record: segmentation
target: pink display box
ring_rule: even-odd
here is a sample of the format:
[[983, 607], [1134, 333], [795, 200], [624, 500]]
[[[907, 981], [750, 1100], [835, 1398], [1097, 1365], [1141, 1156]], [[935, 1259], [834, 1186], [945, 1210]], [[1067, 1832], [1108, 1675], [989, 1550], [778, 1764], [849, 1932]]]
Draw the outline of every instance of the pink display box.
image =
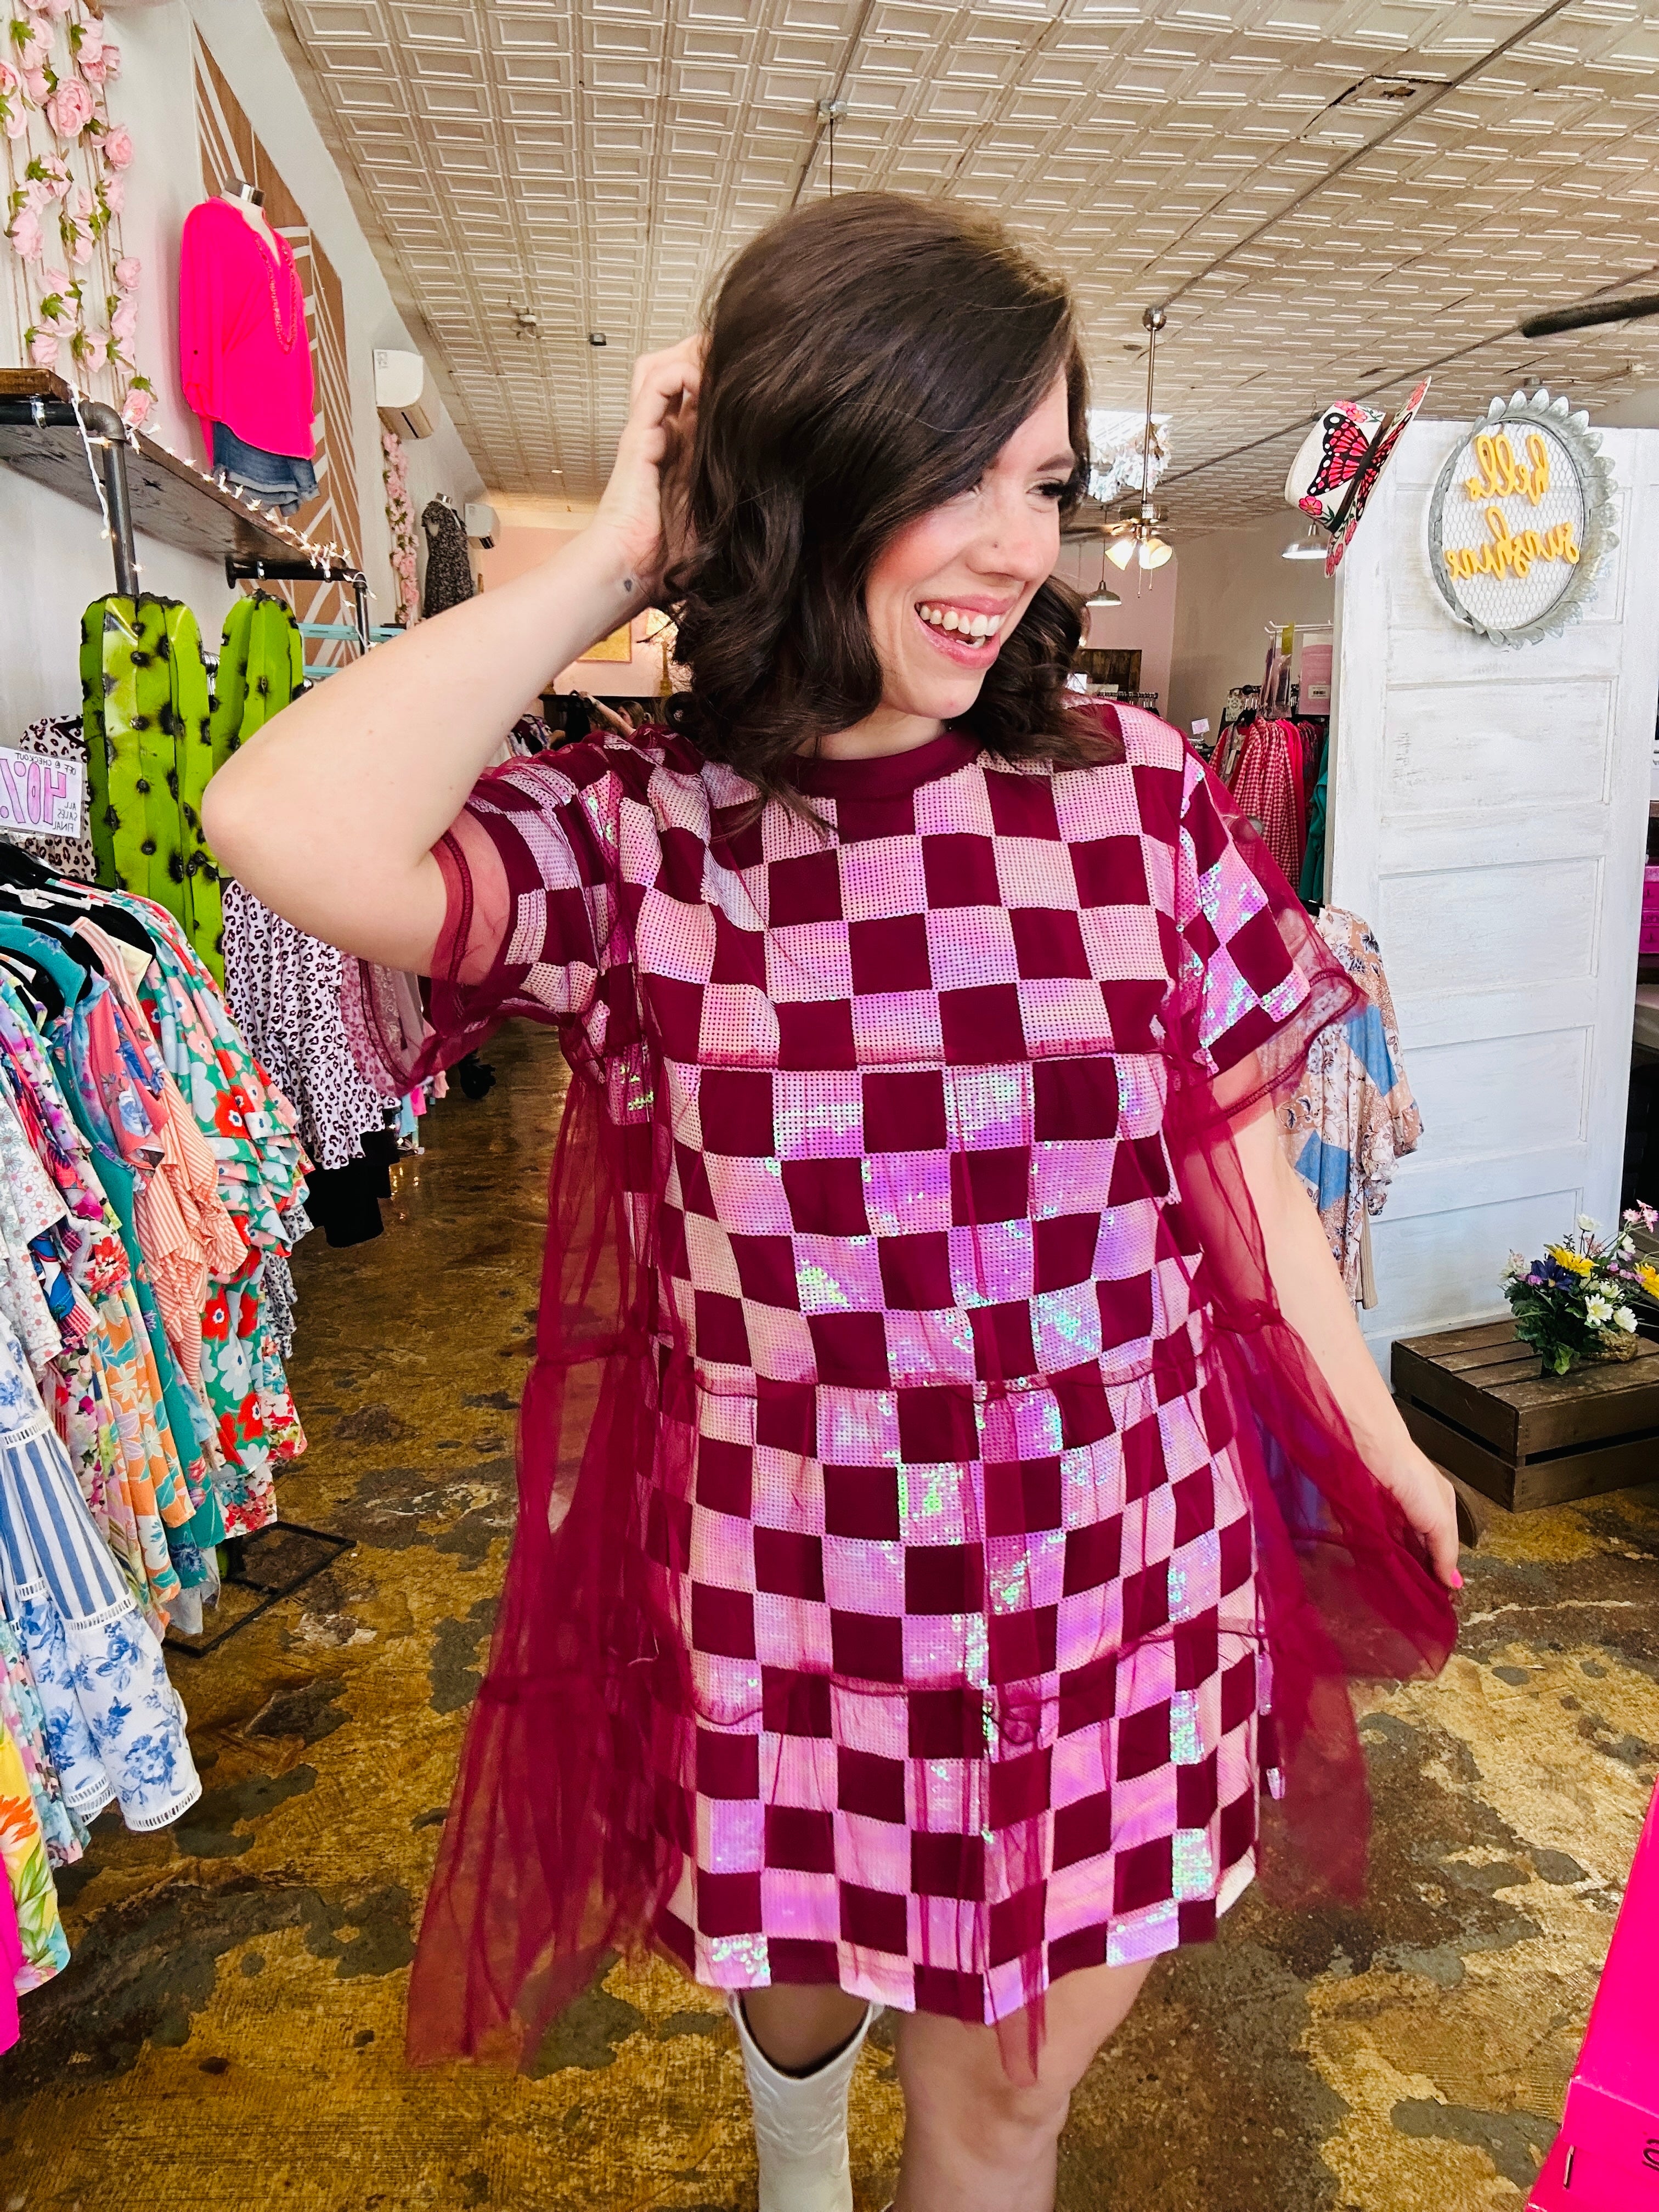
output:
[[1659, 1790], [1656, 1792], [1643, 1832], [1577, 2063], [1567, 2092], [1562, 2128], [1528, 2199], [1528, 2212], [1659, 2212], [1659, 2007], [1654, 1991], [1659, 1972]]
[[1650, 914], [1644, 911], [1640, 926], [1638, 936], [1638, 957], [1659, 957], [1659, 910]]

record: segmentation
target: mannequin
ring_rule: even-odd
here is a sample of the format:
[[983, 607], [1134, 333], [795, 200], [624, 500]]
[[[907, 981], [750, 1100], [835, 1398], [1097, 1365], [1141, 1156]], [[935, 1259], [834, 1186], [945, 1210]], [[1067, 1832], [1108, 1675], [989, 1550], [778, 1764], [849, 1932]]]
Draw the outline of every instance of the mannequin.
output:
[[276, 237], [263, 210], [264, 195], [261, 188], [237, 178], [227, 179], [219, 196], [236, 210], [263, 241], [274, 258], [279, 258], [280, 252]]
[[314, 415], [315, 396], [302, 283], [291, 247], [263, 213], [264, 192], [250, 181], [232, 176], [216, 195], [190, 211], [183, 234], [179, 282], [181, 362], [185, 394], [206, 430], [213, 471], [284, 514], [291, 514], [316, 496]]

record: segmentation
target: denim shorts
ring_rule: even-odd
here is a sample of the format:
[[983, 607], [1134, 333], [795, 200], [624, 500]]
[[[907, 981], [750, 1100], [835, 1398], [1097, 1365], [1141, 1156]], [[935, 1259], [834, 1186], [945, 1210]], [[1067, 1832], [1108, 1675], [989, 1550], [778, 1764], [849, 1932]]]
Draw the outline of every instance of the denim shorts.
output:
[[214, 470], [223, 473], [232, 483], [256, 494], [286, 514], [317, 496], [318, 483], [314, 467], [309, 459], [270, 453], [238, 438], [224, 423], [216, 422], [212, 424]]

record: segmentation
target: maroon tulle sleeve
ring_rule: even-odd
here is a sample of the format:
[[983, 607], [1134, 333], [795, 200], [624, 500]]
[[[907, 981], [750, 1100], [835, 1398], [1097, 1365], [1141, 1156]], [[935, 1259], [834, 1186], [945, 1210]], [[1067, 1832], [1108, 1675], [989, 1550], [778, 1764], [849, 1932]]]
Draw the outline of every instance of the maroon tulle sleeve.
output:
[[1455, 1643], [1455, 1616], [1401, 1510], [1370, 1473], [1311, 1352], [1280, 1313], [1234, 1136], [1247, 1123], [1280, 1109], [1293, 1094], [1314, 1037], [1365, 1004], [1360, 989], [1332, 957], [1255, 828], [1195, 757], [1188, 764], [1176, 888], [1182, 951], [1172, 996], [1166, 1133], [1184, 1206], [1202, 1254], [1196, 1285], [1212, 1310], [1217, 1358], [1249, 1488], [1258, 1558], [1257, 1596], [1273, 1688], [1263, 1755], [1269, 1790], [1259, 1854], [1264, 1887], [1281, 1903], [1357, 1898], [1364, 1892], [1370, 1805], [1348, 1687], [1350, 1679], [1401, 1680], [1437, 1673]]
[[392, 1096], [473, 1048], [504, 1020], [516, 1015], [561, 1026], [583, 1019], [596, 1005], [603, 970], [614, 954], [613, 891], [606, 848], [614, 847], [617, 791], [604, 748], [582, 744], [550, 758], [512, 763], [482, 777], [434, 854], [445, 884], [446, 913], [430, 967], [425, 1030], [412, 1032], [384, 971], [365, 962], [346, 962], [343, 986], [348, 1036], [364, 1075]]
[[643, 1472], [661, 1464], [653, 1350], [655, 1225], [663, 1174], [655, 1085], [617, 893], [618, 793], [610, 750], [595, 744], [497, 770], [482, 780], [436, 853], [448, 896], [431, 980], [427, 1064], [447, 1064], [513, 1014], [556, 1024], [571, 1075], [550, 1178], [548, 1225], [533, 1356], [519, 1412], [517, 1520], [485, 1678], [471, 1715], [425, 1913], [410, 1996], [407, 2045], [414, 2063], [465, 2056], [528, 2063], [550, 2020], [585, 1987], [606, 1952], [646, 1946], [679, 1864], [653, 1801], [673, 1747], [660, 1741], [662, 1711], [692, 1711], [684, 1648], [664, 1614], [650, 1557], [662, 1547], [642, 1518]]

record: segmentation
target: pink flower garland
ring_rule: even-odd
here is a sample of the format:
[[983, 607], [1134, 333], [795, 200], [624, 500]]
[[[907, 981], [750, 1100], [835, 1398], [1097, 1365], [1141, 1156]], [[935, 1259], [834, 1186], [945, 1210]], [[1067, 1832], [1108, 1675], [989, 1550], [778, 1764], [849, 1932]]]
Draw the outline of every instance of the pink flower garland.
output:
[[118, 224], [135, 150], [131, 131], [108, 116], [107, 86], [120, 74], [121, 52], [86, 0], [0, 0], [0, 134], [4, 143], [9, 185], [4, 230], [34, 306], [23, 344], [32, 364], [56, 370], [88, 392], [98, 391], [97, 379], [110, 378], [125, 419], [135, 427], [148, 419], [157, 401], [150, 380], [136, 374], [134, 351], [142, 265], [121, 249]]
[[383, 428], [380, 434], [386, 514], [390, 533], [389, 557], [398, 586], [400, 615], [404, 627], [411, 627], [422, 618], [417, 577], [417, 542], [416, 520], [407, 486], [407, 457], [401, 441], [394, 433]]

